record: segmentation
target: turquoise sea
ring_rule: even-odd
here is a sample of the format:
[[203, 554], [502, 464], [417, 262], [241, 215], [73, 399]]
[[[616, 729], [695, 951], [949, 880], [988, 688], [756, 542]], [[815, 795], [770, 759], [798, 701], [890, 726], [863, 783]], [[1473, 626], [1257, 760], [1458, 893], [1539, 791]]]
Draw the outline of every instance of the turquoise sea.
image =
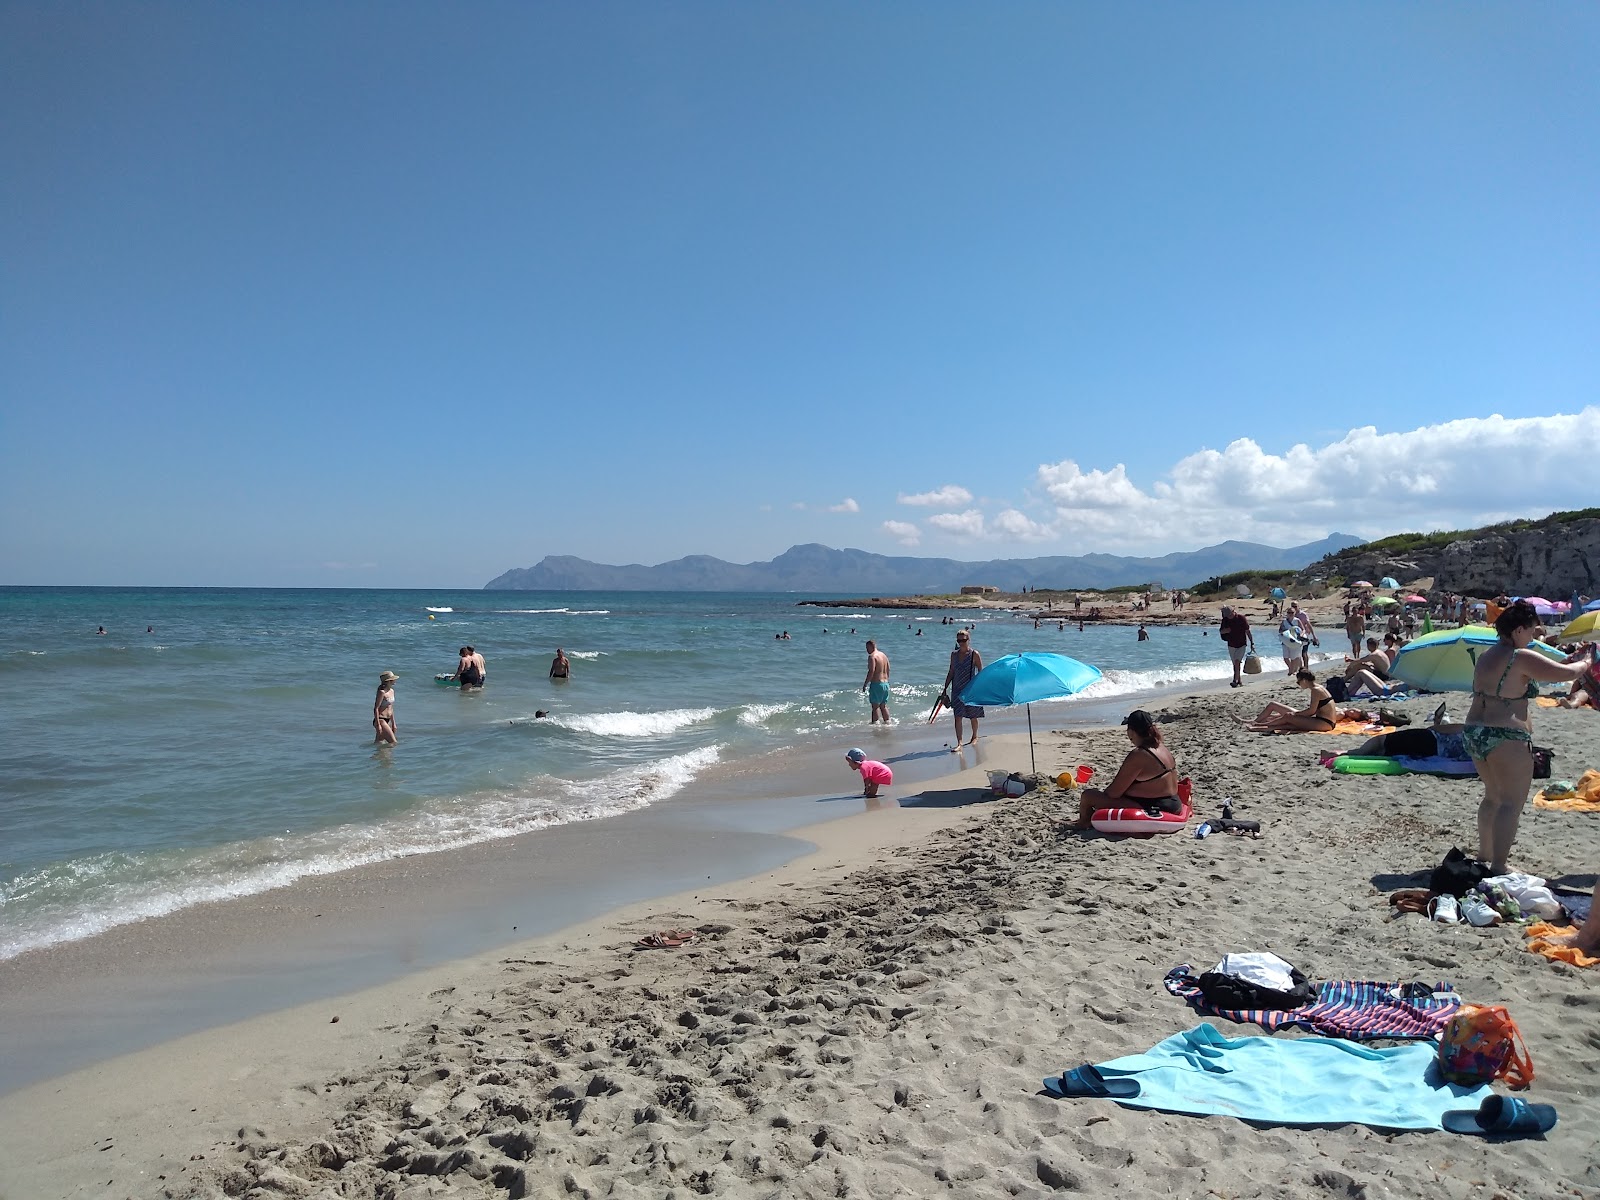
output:
[[[422, 854], [665, 803], [716, 765], [810, 742], [843, 747], [866, 736], [864, 639], [873, 636], [892, 659], [894, 715], [919, 728], [939, 689], [955, 633], [937, 614], [797, 607], [798, 595], [750, 594], [220, 589], [5, 588], [0, 602], [0, 960], [216, 899], [255, 893], [382, 859]], [[967, 615], [986, 660], [1014, 650], [1059, 650], [1100, 666], [1107, 676], [1086, 698], [1130, 696], [1152, 688], [1227, 677], [1217, 640], [1195, 628], [1156, 629], [1144, 644], [1125, 626], [1033, 630], [1032, 620], [998, 610]], [[379, 671], [397, 671], [398, 747], [374, 747], [369, 717]], [[435, 683], [467, 642], [487, 657], [488, 686], [468, 693]], [[569, 682], [546, 678], [556, 646], [574, 663]], [[1085, 698], [1044, 706], [1048, 722]]]

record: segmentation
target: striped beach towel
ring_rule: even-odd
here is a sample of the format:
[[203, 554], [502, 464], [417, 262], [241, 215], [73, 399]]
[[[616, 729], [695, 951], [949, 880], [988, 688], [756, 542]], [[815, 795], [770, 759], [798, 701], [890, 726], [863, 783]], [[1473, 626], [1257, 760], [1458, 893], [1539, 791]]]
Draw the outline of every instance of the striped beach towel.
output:
[[1212, 1015], [1243, 1023], [1255, 1023], [1270, 1031], [1296, 1027], [1327, 1036], [1361, 1040], [1384, 1038], [1436, 1039], [1462, 1002], [1450, 983], [1428, 984], [1369, 981], [1330, 981], [1319, 984], [1314, 1002], [1292, 1010], [1251, 1009], [1243, 1010], [1216, 1009], [1207, 1003], [1190, 964], [1184, 963], [1168, 972], [1164, 982], [1169, 993], [1187, 1001], [1202, 1015]]

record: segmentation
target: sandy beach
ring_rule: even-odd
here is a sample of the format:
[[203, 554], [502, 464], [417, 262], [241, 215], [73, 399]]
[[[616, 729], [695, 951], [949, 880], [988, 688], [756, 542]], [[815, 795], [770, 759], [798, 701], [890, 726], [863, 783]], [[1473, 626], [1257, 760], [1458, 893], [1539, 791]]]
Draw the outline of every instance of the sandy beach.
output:
[[[1194, 779], [1197, 820], [1231, 797], [1237, 817], [1261, 821], [1264, 836], [1123, 840], [1065, 834], [1062, 792], [993, 801], [985, 770], [1028, 767], [1025, 737], [986, 738], [979, 765], [955, 776], [889, 791], [891, 803], [804, 830], [816, 852], [751, 878], [631, 905], [529, 942], [180, 1039], [33, 1085], [0, 1099], [0, 1196], [13, 1200], [53, 1197], [368, 1196], [1030, 1196], [1115, 1189], [1134, 1195], [1551, 1197], [1600, 1195], [1600, 969], [1581, 970], [1527, 953], [1517, 926], [1480, 929], [1391, 916], [1387, 892], [1421, 883], [1452, 845], [1475, 849], [1476, 780], [1335, 775], [1317, 764], [1319, 752], [1351, 748], [1351, 737], [1246, 735], [1234, 721], [1290, 689], [1278, 681], [1155, 704], [1183, 771]], [[1168, 969], [1242, 950], [1274, 950], [1314, 979], [1449, 981], [1469, 1001], [1509, 1005], [1538, 1071], [1529, 1098], [1556, 1106], [1561, 1124], [1545, 1139], [1493, 1142], [1438, 1132], [1392, 1132], [1354, 1123], [1306, 1129], [1123, 1108], [1108, 1100], [1051, 1100], [1039, 1081], [1078, 1064], [1142, 1051], [1202, 1019], [1162, 986]], [[1576, 887], [1594, 884], [1596, 817], [1528, 810], [1513, 866]], [[1564, 778], [1600, 763], [1600, 728], [1591, 712], [1539, 709], [1534, 724]], [[1127, 745], [1120, 729], [1042, 733], [1040, 770], [1086, 763], [1113, 770]], [[637, 950], [641, 935], [692, 928], [698, 940], [679, 949]], [[1402, 706], [1420, 723], [1432, 707], [1426, 698]], [[1261, 1031], [1212, 1018], [1229, 1037]]]

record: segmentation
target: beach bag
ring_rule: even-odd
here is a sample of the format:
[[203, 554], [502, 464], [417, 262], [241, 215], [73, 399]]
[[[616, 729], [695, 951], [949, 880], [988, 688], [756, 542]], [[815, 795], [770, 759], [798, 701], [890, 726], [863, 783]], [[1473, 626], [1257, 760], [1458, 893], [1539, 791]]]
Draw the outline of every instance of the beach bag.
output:
[[1439, 867], [1435, 868], [1430, 878], [1429, 891], [1435, 895], [1447, 894], [1460, 898], [1470, 891], [1481, 881], [1491, 875], [1488, 865], [1466, 855], [1458, 848], [1452, 847]]
[[1510, 1088], [1526, 1088], [1534, 1078], [1534, 1069], [1521, 1034], [1505, 1007], [1463, 1005], [1445, 1027], [1440, 1037], [1438, 1063], [1441, 1076], [1448, 1082], [1465, 1086], [1478, 1086], [1502, 1078]]
[[1219, 1010], [1262, 1009], [1287, 1010], [1301, 1007], [1315, 1000], [1315, 990], [1300, 971], [1276, 955], [1261, 952], [1225, 955], [1216, 967], [1200, 976], [1197, 984], [1208, 1005]]
[[1532, 753], [1534, 764], [1533, 777], [1539, 779], [1547, 779], [1551, 777], [1552, 763], [1554, 756], [1553, 751], [1549, 748], [1533, 746]]
[[1346, 678], [1336, 675], [1328, 678], [1324, 685], [1331, 698], [1338, 703], [1345, 703], [1348, 699], [1348, 691]]
[[1252, 674], [1259, 674], [1262, 669], [1261, 662], [1258, 656], [1252, 653], [1243, 660], [1242, 668], [1245, 673]]

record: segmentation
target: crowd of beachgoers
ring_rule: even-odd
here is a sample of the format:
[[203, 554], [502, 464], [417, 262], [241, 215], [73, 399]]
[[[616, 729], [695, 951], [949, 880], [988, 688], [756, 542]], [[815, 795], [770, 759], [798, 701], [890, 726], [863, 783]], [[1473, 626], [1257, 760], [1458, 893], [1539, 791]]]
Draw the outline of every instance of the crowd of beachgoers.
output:
[[[807, 832], [818, 851], [754, 879], [632, 905], [592, 922], [365, 992], [210, 1032], [39, 1085], [1, 1101], [0, 1192], [28, 1195], [740, 1196], [1041, 1195], [1114, 1187], [1140, 1194], [1565, 1197], [1600, 1194], [1594, 1014], [1600, 1007], [1593, 814], [1599, 811], [1600, 728], [1593, 704], [1593, 642], [1535, 646], [1542, 622], [1528, 603], [1496, 600], [1466, 687], [1437, 693], [1406, 682], [1394, 665], [1448, 615], [1426, 611], [1411, 632], [1352, 594], [1342, 629], [1286, 596], [1247, 622], [1236, 687], [1145, 703], [1117, 727], [1045, 733], [1023, 796], [997, 797], [996, 782], [1029, 766], [1030, 738], [987, 734], [964, 712], [975, 764], [931, 784], [898, 788], [853, 747], [847, 763], [862, 776], [864, 812]], [[1440, 1078], [1437, 1045], [1476, 1006], [1503, 1007], [1519, 1031], [1515, 1053], [1474, 1084]], [[1292, 967], [1299, 1005], [1223, 1003], [1230, 959]], [[1100, 833], [1098, 815], [1139, 809], [1179, 827], [1152, 837]], [[1232, 1082], [1171, 1076], [1182, 1058], [1220, 1062]], [[1215, 632], [1230, 660], [1243, 605], [1229, 604]], [[970, 652], [957, 637], [948, 684], [957, 707]], [[863, 725], [883, 701], [869, 650]], [[1461, 750], [1469, 772], [1427, 768]], [[1287, 685], [1301, 690], [1310, 710], [1279, 701]]]

